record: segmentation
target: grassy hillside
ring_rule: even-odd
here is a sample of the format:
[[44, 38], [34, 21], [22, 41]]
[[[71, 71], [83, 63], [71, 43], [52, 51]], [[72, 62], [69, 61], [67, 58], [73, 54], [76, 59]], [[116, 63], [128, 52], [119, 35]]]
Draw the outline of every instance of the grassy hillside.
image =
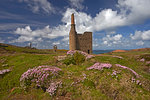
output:
[[[148, 100], [150, 97], [150, 64], [146, 63], [150, 60], [150, 50], [145, 49], [138, 51], [133, 51], [118, 53], [114, 53], [102, 54], [93, 58], [87, 60], [80, 64], [76, 65], [72, 64], [68, 65], [64, 64], [63, 61], [57, 61], [56, 58], [59, 55], [65, 55], [67, 51], [65, 50], [59, 50], [56, 54], [51, 50], [42, 50], [26, 48], [13, 46], [10, 45], [0, 44], [0, 70], [5, 69], [11, 69], [11, 72], [5, 74], [0, 76], [0, 100], [39, 100], [58, 99], [62, 100], [67, 99], [80, 100], [84, 99], [85, 100], [114, 100], [112, 99], [121, 100]], [[60, 75], [56, 80], [62, 80], [62, 86], [57, 89], [55, 95], [51, 96], [46, 92], [39, 88], [32, 86], [25, 90], [20, 87], [20, 76], [30, 68], [33, 68], [42, 65], [50, 65], [55, 66], [63, 70]], [[104, 63], [108, 63], [112, 64], [112, 68], [108, 69], [98, 70], [87, 70], [87, 68], [97, 62]], [[115, 64], [119, 64], [130, 68], [141, 76], [137, 79], [131, 71], [117, 67]], [[116, 76], [112, 75], [114, 71], [118, 72]], [[140, 80], [141, 85], [137, 84], [137, 80]], [[139, 61], [144, 58], [146, 61]], [[120, 58], [117, 57], [122, 57]]]
[[[0, 54], [1, 54], [5, 53], [3, 54], [12, 53], [10, 54], [15, 53], [24, 53], [39, 54], [53, 54], [53, 50], [51, 49], [40, 49], [25, 47], [20, 47], [11, 45], [5, 44], [0, 43]], [[61, 53], [63, 53], [68, 50], [59, 50], [56, 52]]]

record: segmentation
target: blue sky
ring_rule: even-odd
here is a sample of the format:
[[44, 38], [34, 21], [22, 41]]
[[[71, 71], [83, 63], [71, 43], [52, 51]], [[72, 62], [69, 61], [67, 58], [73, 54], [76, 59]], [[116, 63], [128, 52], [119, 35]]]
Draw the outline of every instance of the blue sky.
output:
[[34, 47], [42, 49], [52, 49], [53, 45], [57, 45], [59, 49], [69, 49], [69, 40], [70, 22], [71, 14], [74, 13], [75, 15], [76, 29], [78, 33], [82, 33], [85, 31], [89, 31], [93, 32], [93, 50], [101, 49], [99, 50], [110, 49], [130, 49], [150, 47], [150, 0], [0, 0], [0, 43], [4, 43], [11, 44], [19, 46], [27, 46], [31, 42]]

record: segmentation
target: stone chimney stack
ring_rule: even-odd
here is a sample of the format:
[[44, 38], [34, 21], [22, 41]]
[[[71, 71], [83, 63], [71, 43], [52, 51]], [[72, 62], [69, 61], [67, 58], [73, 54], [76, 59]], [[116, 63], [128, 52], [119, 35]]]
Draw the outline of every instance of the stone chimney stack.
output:
[[76, 50], [77, 48], [77, 39], [76, 41], [77, 37], [77, 33], [75, 27], [74, 14], [74, 12], [71, 16], [71, 27], [69, 35], [69, 49], [72, 50]]
[[71, 25], [74, 24], [75, 24], [74, 19], [74, 12], [71, 16]]

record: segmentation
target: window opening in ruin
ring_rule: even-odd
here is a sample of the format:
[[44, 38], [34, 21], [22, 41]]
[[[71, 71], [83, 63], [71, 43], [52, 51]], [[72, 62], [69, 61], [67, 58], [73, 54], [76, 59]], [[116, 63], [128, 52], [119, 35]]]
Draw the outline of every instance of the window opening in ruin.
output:
[[88, 55], [90, 52], [90, 50], [88, 50]]

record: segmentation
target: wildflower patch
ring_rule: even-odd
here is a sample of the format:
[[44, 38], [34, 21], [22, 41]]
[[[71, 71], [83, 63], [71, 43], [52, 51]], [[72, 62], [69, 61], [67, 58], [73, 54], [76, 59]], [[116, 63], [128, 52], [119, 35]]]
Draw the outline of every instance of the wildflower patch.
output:
[[3, 69], [5, 70], [0, 70], [0, 75], [2, 75], [11, 71], [10, 69]]
[[88, 59], [95, 57], [94, 55], [91, 55], [82, 51], [76, 50], [69, 50], [67, 53], [67, 55], [72, 55], [76, 53], [77, 52], [85, 56], [87, 60]]
[[56, 79], [59, 74], [60, 71], [62, 71], [61, 69], [53, 66], [38, 66], [40, 67], [36, 67], [32, 69], [27, 70], [25, 73], [23, 73], [20, 79], [21, 85], [24, 89], [25, 88], [29, 86], [33, 83], [34, 83], [36, 87], [40, 87], [41, 88], [45, 91], [46, 88], [46, 90], [50, 95], [54, 94], [55, 91], [59, 85], [57, 84], [55, 87], [55, 89], [51, 89], [53, 88], [52, 86], [52, 82], [54, 86], [54, 83], [57, 83], [53, 81], [55, 80], [53, 79]]
[[100, 63], [98, 62], [96, 63], [90, 67], [86, 69], [88, 70], [95, 69], [99, 70], [103, 70], [103, 68], [111, 68], [112, 66], [112, 64], [106, 63]]
[[[90, 67], [87, 68], [87, 70], [95, 69], [98, 70], [103, 70], [103, 68], [111, 68], [112, 66], [112, 64], [106, 63], [100, 63], [98, 62], [96, 63]], [[121, 68], [129, 70], [138, 78], [141, 76], [135, 72], [135, 71], [128, 67], [120, 65], [121, 64], [115, 64], [116, 66]], [[112, 74], [112, 76], [116, 75], [117, 73], [115, 70]]]
[[132, 83], [136, 83], [136, 84], [141, 86], [142, 85], [141, 81], [136, 79], [132, 77], [131, 80]]
[[116, 66], [121, 68], [129, 70], [138, 78], [139, 76], [135, 71], [128, 67], [120, 65], [121, 64], [115, 64]]

